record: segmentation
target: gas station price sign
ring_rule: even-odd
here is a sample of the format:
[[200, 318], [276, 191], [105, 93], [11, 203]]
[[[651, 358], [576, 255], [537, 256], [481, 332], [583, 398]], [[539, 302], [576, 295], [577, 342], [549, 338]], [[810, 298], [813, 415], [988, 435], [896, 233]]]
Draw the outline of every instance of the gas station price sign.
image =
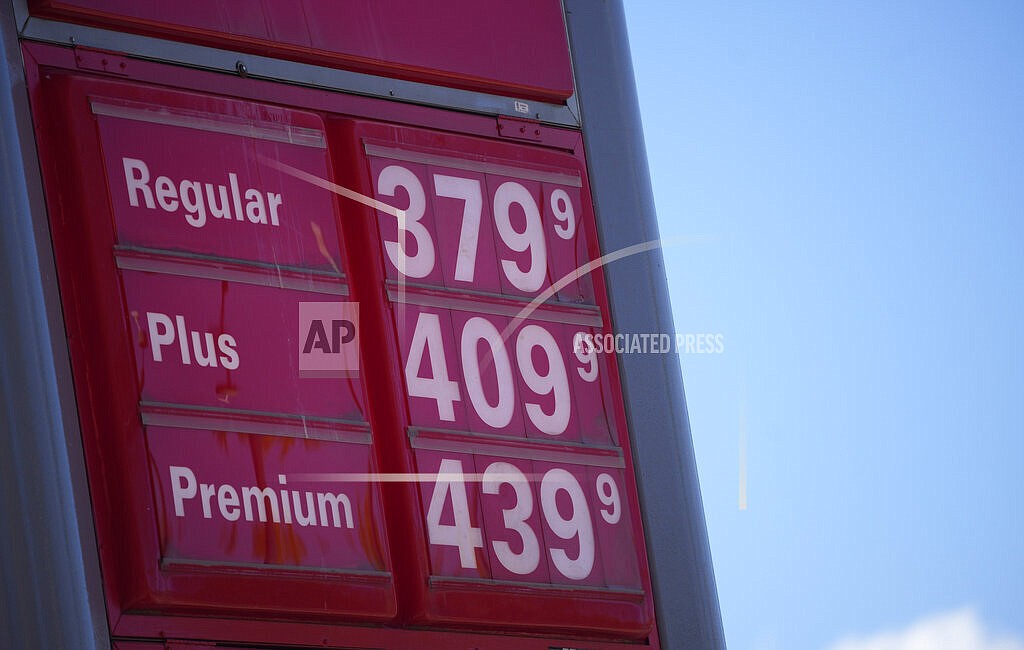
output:
[[[447, 647], [430, 634], [481, 634], [496, 638], [583, 639], [597, 648], [656, 641], [649, 572], [616, 359], [580, 342], [612, 331], [580, 134], [560, 131], [550, 144], [518, 142], [434, 108], [376, 116], [378, 105], [362, 97], [347, 113], [300, 109], [302, 100], [253, 101], [57, 70], [33, 82], [51, 221], [111, 627], [118, 638], [215, 638], [226, 643], [268, 643], [264, 632], [285, 629], [306, 646], [360, 629], [362, 647]], [[326, 351], [351, 339], [357, 368], [345, 375], [303, 374], [302, 355], [318, 345]], [[332, 322], [320, 323], [321, 340], [301, 316], [308, 305], [333, 306], [358, 305], [346, 339]]]

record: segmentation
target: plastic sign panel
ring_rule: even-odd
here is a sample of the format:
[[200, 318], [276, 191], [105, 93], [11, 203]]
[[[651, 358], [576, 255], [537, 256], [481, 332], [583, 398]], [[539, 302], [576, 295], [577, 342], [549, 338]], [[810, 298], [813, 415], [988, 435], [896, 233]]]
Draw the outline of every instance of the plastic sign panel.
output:
[[[289, 478], [313, 472], [371, 472], [369, 445], [345, 445], [314, 439], [242, 434], [228, 431], [212, 436], [201, 431], [149, 425], [145, 434], [152, 459], [151, 477], [154, 484], [161, 486], [157, 512], [162, 534], [164, 563], [212, 562], [256, 566], [261, 565], [315, 569], [331, 568], [373, 571], [382, 566], [380, 530], [375, 527], [371, 486], [365, 483], [328, 489]], [[239, 458], [256, 457], [262, 462], [242, 463]], [[184, 437], [189, 441], [188, 447], [181, 445]]]
[[343, 2], [269, 0], [262, 2], [212, 3], [201, 0], [179, 0], [175, 2], [137, 2], [133, 0], [31, 0], [32, 14], [148, 34], [154, 34], [199, 44], [243, 50], [351, 70], [527, 99], [564, 102], [574, 91], [566, 32], [560, 0], [522, 0], [512, 3], [448, 0], [441, 11], [435, 3], [398, 0], [347, 0]]
[[386, 206], [369, 219], [386, 291], [387, 318], [394, 330], [392, 357], [400, 379], [403, 445], [415, 475], [437, 479], [418, 482], [417, 503], [429, 574], [421, 617], [425, 621], [455, 621], [509, 627], [553, 627], [645, 636], [653, 623], [643, 548], [614, 360], [581, 342], [608, 327], [600, 273], [589, 272], [599, 256], [582, 160], [569, 154], [412, 129], [397, 129], [363, 122], [338, 128], [340, 145], [357, 155], [352, 163], [364, 180], [361, 189]]
[[353, 300], [335, 198], [263, 163], [273, 159], [322, 178], [331, 175], [325, 135], [319, 116], [243, 102], [58, 76], [45, 84], [46, 105], [64, 109], [52, 124], [53, 143], [64, 129], [75, 144], [69, 164], [75, 174], [65, 176], [60, 162], [48, 168], [58, 207], [52, 217], [79, 393], [91, 397], [81, 408], [105, 571], [117, 589], [113, 610], [265, 612], [324, 617], [393, 618], [396, 606], [379, 484], [368, 482], [324, 485], [307, 479], [316, 473], [345, 472], [372, 475], [377, 469], [365, 389], [358, 376], [358, 350], [350, 347], [351, 373], [301, 375], [301, 352], [334, 351], [355, 336], [331, 325], [341, 321], [354, 330], [358, 320], [299, 321], [304, 306], [342, 306]]

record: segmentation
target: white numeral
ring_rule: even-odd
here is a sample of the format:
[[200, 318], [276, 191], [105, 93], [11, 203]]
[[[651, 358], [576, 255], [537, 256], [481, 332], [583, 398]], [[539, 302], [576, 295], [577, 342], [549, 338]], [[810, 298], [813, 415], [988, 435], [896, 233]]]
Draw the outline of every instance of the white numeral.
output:
[[438, 174], [434, 174], [433, 179], [436, 196], [464, 200], [464, 206], [454, 278], [459, 281], [470, 282], [474, 279], [480, 224], [483, 202], [480, 184], [477, 180]]
[[[441, 463], [427, 513], [428, 536], [431, 544], [454, 546], [459, 549], [460, 565], [464, 568], [477, 568], [475, 548], [483, 548], [481, 528], [472, 526], [469, 509], [462, 465], [461, 461], [453, 459], [444, 459]], [[455, 524], [440, 524], [445, 502], [450, 494]]]
[[[449, 378], [438, 315], [424, 312], [419, 315], [410, 348], [409, 357], [405, 367], [405, 377], [409, 396], [436, 400], [439, 419], [446, 421], [455, 421], [454, 402], [461, 399], [458, 383]], [[423, 360], [425, 352], [429, 360], [431, 376], [422, 377], [418, 374]]]
[[[595, 543], [592, 525], [584, 493], [579, 483], [571, 473], [563, 469], [556, 468], [548, 471], [544, 476], [541, 483], [541, 504], [544, 517], [548, 525], [557, 536], [566, 540], [578, 537], [579, 551], [577, 558], [570, 558], [565, 549], [553, 548], [549, 549], [552, 560], [559, 571], [568, 578], [575, 580], [582, 580], [588, 577], [592, 571], [595, 555]], [[572, 516], [567, 519], [562, 516], [557, 505], [557, 493], [564, 490], [569, 496], [572, 504]]]
[[572, 202], [567, 192], [562, 189], [556, 189], [551, 193], [550, 200], [550, 205], [554, 216], [560, 223], [554, 224], [554, 229], [560, 238], [567, 240], [572, 239], [576, 230], [576, 221]]
[[536, 534], [527, 522], [533, 511], [533, 497], [525, 475], [516, 466], [503, 462], [494, 462], [484, 472], [482, 487], [484, 494], [498, 495], [502, 484], [509, 484], [515, 489], [516, 501], [514, 508], [502, 510], [505, 528], [516, 532], [522, 540], [522, 551], [518, 553], [513, 552], [510, 544], [505, 541], [496, 541], [492, 542], [496, 557], [505, 568], [518, 575], [527, 575], [535, 571], [539, 564], [540, 556], [540, 548]]
[[592, 343], [592, 340], [585, 339], [586, 333], [581, 331], [574, 336], [574, 352], [575, 356], [580, 363], [588, 367], [577, 367], [576, 371], [583, 380], [592, 383], [597, 379], [598, 373], [598, 361], [595, 347]]
[[[563, 433], [567, 428], [570, 418], [571, 406], [568, 380], [565, 365], [556, 342], [552, 335], [544, 328], [536, 325], [528, 325], [521, 330], [517, 338], [516, 347], [516, 354], [519, 367], [526, 384], [531, 390], [539, 395], [553, 394], [554, 406], [551, 414], [545, 413], [539, 404], [527, 402], [525, 406], [526, 411], [532, 422], [545, 434], [556, 435]], [[548, 372], [542, 376], [534, 365], [532, 355], [533, 349], [538, 346], [543, 350], [547, 358]]]
[[[434, 244], [429, 231], [420, 220], [424, 215], [426, 204], [424, 190], [417, 176], [407, 168], [396, 165], [390, 165], [382, 170], [378, 178], [377, 195], [394, 197], [397, 187], [403, 187], [409, 195], [409, 206], [404, 212], [404, 216], [398, 218], [398, 242], [384, 241], [385, 249], [391, 262], [403, 275], [414, 278], [423, 278], [429, 275], [434, 268], [435, 254]], [[416, 254], [409, 257], [407, 237], [408, 233], [412, 235], [415, 241]]]
[[[512, 250], [517, 252], [530, 251], [530, 266], [526, 271], [522, 271], [515, 260], [502, 260], [501, 265], [508, 280], [518, 289], [525, 292], [535, 292], [542, 286], [546, 275], [546, 247], [541, 219], [538, 207], [534, 198], [526, 188], [518, 182], [508, 181], [500, 185], [495, 193], [493, 204], [493, 210], [496, 227], [503, 242]], [[512, 225], [510, 211], [513, 203], [520, 205], [524, 213], [526, 222], [524, 232], [517, 232]]]
[[[514, 406], [514, 386], [510, 362], [499, 332], [491, 322], [481, 317], [473, 317], [466, 322], [461, 339], [461, 351], [465, 383], [470, 400], [476, 412], [487, 425], [496, 428], [502, 428], [508, 425], [512, 418]], [[488, 345], [497, 381], [498, 396], [496, 405], [489, 404], [483, 388], [480, 372], [480, 360], [478, 354], [478, 343], [483, 339]]]
[[600, 514], [605, 521], [610, 524], [617, 524], [621, 517], [621, 510], [620, 497], [618, 487], [613, 477], [606, 473], [602, 473], [597, 478], [596, 483], [598, 498], [603, 505], [611, 508], [611, 511], [600, 508]]

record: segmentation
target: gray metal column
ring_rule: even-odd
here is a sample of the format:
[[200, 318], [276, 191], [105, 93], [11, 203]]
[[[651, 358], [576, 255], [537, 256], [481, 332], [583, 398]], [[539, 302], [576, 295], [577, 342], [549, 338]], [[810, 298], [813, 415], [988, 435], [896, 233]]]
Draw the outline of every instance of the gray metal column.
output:
[[[625, 354], [618, 357], [625, 396], [662, 645], [670, 649], [724, 649], [725, 642], [677, 354]], [[621, 0], [564, 0], [574, 63], [591, 184], [602, 248], [605, 253], [659, 238], [624, 15]], [[660, 248], [611, 263], [604, 270], [609, 283], [612, 318], [617, 333], [675, 333], [662, 253]]]
[[5, 64], [0, 71], [0, 332], [0, 531], [0, 648], [109, 648], [97, 557], [63, 324], [61, 315], [22, 61], [12, 7], [0, 8], [0, 38]]

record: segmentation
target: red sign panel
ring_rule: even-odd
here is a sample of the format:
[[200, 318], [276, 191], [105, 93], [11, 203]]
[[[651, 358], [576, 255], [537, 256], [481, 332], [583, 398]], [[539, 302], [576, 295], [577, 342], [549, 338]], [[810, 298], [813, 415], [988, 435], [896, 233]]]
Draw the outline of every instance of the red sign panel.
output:
[[[401, 379], [404, 442], [417, 476], [437, 478], [419, 482], [416, 498], [430, 575], [420, 616], [425, 621], [458, 621], [514, 628], [554, 627], [640, 636], [649, 633], [652, 617], [645, 576], [643, 548], [613, 360], [581, 342], [609, 325], [598, 274], [589, 265], [599, 257], [582, 160], [571, 155], [409, 129], [381, 128], [367, 122], [338, 130], [352, 139], [343, 146], [355, 153], [364, 192], [386, 206], [377, 210], [373, 228], [391, 325], [395, 331], [395, 371]], [[586, 609], [569, 605], [587, 601]]]
[[[218, 273], [231, 267], [213, 269], [187, 265], [178, 258], [150, 256], [142, 257], [121, 253], [116, 257], [121, 273], [130, 328], [134, 334], [136, 374], [143, 402], [184, 404], [207, 408], [228, 408], [279, 414], [364, 420], [364, 397], [357, 379], [301, 376], [296, 360], [303, 343], [299, 336], [299, 311], [301, 303], [340, 301], [339, 295], [274, 287], [282, 279], [239, 269], [234, 273]], [[311, 288], [340, 289], [345, 287], [307, 280]]]
[[394, 0], [371, 0], [331, 2], [317, 0], [214, 3], [192, 0], [164, 3], [142, 3], [129, 0], [32, 0], [32, 13], [152, 34], [228, 49], [240, 49], [352, 70], [529, 99], [563, 101], [574, 92], [565, 26], [560, 0], [521, 0], [515, 3], [483, 3], [470, 0], [449, 0], [441, 11], [435, 3]]
[[97, 499], [98, 528], [109, 554], [103, 565], [117, 594], [111, 604], [112, 616], [140, 609], [172, 612], [208, 609], [252, 615], [271, 610], [290, 616], [392, 618], [397, 610], [379, 484], [367, 481], [324, 484], [317, 474], [368, 475], [378, 472], [364, 386], [356, 376], [303, 376], [300, 354], [332, 346], [332, 322], [321, 330], [300, 331], [300, 308], [311, 303], [333, 305], [353, 299], [334, 196], [279, 171], [281, 165], [321, 178], [331, 177], [322, 122], [315, 115], [260, 105], [58, 76], [45, 86], [46, 105], [65, 107], [51, 129], [58, 143], [65, 128], [73, 134], [76, 183], [66, 183], [58, 162], [47, 181], [59, 196], [53, 218], [79, 392], [92, 398], [82, 408], [94, 495], [109, 495]]
[[208, 255], [288, 268], [295, 267], [340, 273], [341, 256], [332, 195], [326, 191], [311, 192], [308, 185], [267, 162], [295, 167], [320, 176], [327, 175], [326, 146], [318, 117], [250, 104], [241, 110], [230, 102], [196, 97], [191, 104], [201, 109], [133, 102], [114, 98], [91, 98], [90, 108], [98, 124], [119, 245], [177, 251], [191, 255]]
[[[331, 441], [305, 438], [148, 426], [146, 435], [151, 461], [151, 479], [157, 496], [157, 517], [160, 530], [163, 561], [169, 563], [212, 562], [244, 566], [299, 567], [318, 570], [357, 570], [365, 572], [383, 572], [387, 566], [381, 552], [383, 535], [376, 496], [366, 481], [326, 486], [307, 477], [328, 473], [370, 474], [373, 470], [368, 435], [365, 440]], [[149, 420], [172, 420], [147, 413]]]

